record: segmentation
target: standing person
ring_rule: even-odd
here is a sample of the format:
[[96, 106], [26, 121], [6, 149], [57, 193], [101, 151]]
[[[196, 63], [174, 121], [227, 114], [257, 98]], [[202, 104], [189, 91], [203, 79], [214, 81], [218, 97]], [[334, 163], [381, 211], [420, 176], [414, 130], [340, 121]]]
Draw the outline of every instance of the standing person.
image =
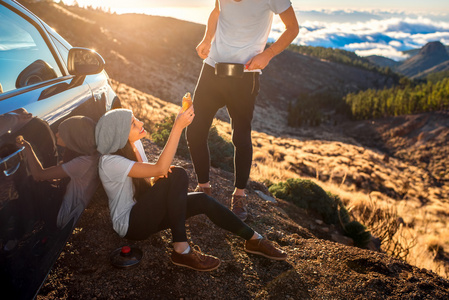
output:
[[[284, 50], [298, 34], [299, 26], [293, 9], [290, 0], [216, 0], [214, 9], [210, 15], [204, 37], [196, 48], [198, 55], [205, 61], [196, 87], [193, 99], [196, 117], [187, 130], [187, 139], [198, 182], [197, 191], [202, 191], [210, 195], [212, 194], [209, 178], [210, 160], [207, 140], [210, 127], [217, 110], [226, 105], [231, 120], [232, 130], [232, 141], [235, 147], [234, 162], [234, 190], [231, 200], [231, 209], [243, 222], [247, 217], [245, 188], [249, 177], [252, 161], [251, 124], [256, 97], [259, 91], [259, 76], [261, 72], [268, 64], [272, 58]], [[216, 76], [214, 68], [216, 63], [236, 63], [245, 64], [245, 72], [242, 78]], [[268, 48], [264, 50], [272, 23], [273, 13], [279, 14], [286, 28], [278, 40]]]
[[190, 247], [186, 236], [185, 220], [193, 215], [204, 214], [214, 223], [218, 226], [234, 233], [245, 239], [245, 251], [277, 260], [285, 260], [288, 254], [274, 247], [272, 243], [261, 236], [244, 223], [227, 208], [211, 197], [201, 192], [188, 193], [188, 175], [184, 169], [170, 166], [175, 154], [182, 131], [194, 119], [193, 106], [184, 112], [180, 111], [175, 121], [167, 143], [155, 164], [148, 163], [141, 140], [146, 134], [143, 123], [134, 117], [130, 110], [122, 109], [111, 110], [101, 117], [96, 127], [95, 134], [98, 151], [103, 154], [99, 162], [99, 174], [109, 200], [109, 206], [114, 230], [122, 237], [134, 240], [142, 240], [147, 238], [152, 234], [167, 228], [171, 229], [173, 243], [172, 262], [177, 265], [191, 268], [200, 271], [210, 271], [219, 267], [221, 261], [217, 258], [203, 253], [196, 247]]

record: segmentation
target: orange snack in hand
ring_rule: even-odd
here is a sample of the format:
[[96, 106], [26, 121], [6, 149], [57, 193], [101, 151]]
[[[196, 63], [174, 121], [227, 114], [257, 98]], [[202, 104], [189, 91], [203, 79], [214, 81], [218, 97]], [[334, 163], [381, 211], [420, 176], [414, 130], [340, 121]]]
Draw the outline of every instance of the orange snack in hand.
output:
[[182, 100], [182, 112], [184, 112], [193, 104], [190, 93], [188, 91], [184, 96]]

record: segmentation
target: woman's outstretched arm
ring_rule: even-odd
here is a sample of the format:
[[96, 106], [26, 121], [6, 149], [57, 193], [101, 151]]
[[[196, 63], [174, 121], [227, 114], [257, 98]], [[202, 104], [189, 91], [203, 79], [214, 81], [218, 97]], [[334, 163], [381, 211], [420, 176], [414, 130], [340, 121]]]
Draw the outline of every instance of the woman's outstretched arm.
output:
[[43, 168], [32, 147], [31, 144], [22, 138], [17, 138], [16, 142], [17, 142], [18, 146], [24, 146], [25, 148], [23, 152], [25, 155], [28, 167], [34, 180], [39, 181], [58, 179], [68, 177], [67, 173], [64, 170], [60, 165], [47, 168]]
[[140, 178], [157, 177], [166, 176], [175, 155], [183, 129], [189, 125], [192, 121], [194, 117], [194, 113], [193, 106], [192, 106], [184, 112], [180, 112], [177, 117], [175, 121], [169, 137], [167, 142], [156, 164], [152, 164], [143, 162], [136, 162], [131, 169], [128, 176], [136, 178]]

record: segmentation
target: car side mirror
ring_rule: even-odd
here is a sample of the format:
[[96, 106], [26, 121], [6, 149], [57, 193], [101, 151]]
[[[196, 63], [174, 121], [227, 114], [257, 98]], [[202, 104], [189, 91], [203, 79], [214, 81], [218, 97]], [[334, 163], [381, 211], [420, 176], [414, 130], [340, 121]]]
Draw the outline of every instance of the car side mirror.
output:
[[80, 76], [90, 75], [97, 74], [103, 71], [105, 63], [104, 59], [95, 51], [87, 48], [74, 47], [69, 50], [68, 57], [67, 66], [68, 64], [68, 70], [71, 75]]

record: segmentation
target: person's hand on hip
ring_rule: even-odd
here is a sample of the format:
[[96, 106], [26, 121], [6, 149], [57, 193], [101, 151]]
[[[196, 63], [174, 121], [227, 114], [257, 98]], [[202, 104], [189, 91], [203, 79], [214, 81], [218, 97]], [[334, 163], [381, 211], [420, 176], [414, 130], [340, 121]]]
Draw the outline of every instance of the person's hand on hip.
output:
[[252, 58], [245, 64], [245, 68], [248, 70], [264, 69], [269, 63], [273, 56], [272, 54], [271, 56], [271, 50], [268, 49], [263, 52], [257, 55]]

